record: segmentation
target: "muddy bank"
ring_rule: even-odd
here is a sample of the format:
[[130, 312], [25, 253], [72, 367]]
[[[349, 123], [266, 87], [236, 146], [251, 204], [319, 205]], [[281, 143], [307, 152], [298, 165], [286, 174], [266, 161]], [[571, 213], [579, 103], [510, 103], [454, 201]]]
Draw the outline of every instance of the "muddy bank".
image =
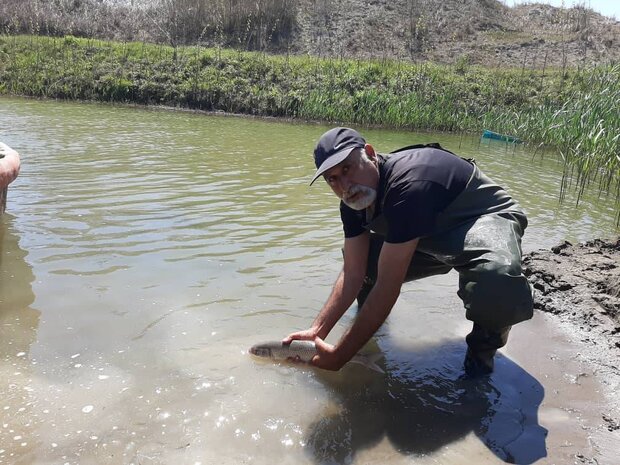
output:
[[573, 244], [565, 242], [548, 250], [541, 250], [530, 253], [524, 257], [524, 270], [534, 289], [535, 309], [555, 315], [557, 321], [579, 347], [581, 359], [589, 364], [603, 384], [608, 386], [612, 404], [603, 417], [610, 431], [620, 430], [620, 400], [617, 395], [613, 395], [620, 387], [620, 371], [618, 367], [618, 360], [620, 356], [620, 239], [613, 241], [595, 240], [581, 244]]

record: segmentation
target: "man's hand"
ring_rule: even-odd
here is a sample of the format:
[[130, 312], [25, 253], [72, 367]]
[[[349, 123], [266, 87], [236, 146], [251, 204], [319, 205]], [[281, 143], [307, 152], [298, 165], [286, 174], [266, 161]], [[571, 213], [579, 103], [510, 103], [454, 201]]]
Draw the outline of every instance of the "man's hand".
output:
[[335, 347], [332, 345], [327, 343], [317, 336], [314, 340], [317, 353], [311, 360], [311, 365], [324, 369], [334, 371], [338, 371], [349, 360], [342, 360], [337, 353]]
[[282, 340], [282, 343], [286, 345], [290, 344], [294, 340], [308, 340], [313, 341], [317, 336], [317, 330], [313, 328], [310, 328], [305, 330], [296, 332], [290, 334]]

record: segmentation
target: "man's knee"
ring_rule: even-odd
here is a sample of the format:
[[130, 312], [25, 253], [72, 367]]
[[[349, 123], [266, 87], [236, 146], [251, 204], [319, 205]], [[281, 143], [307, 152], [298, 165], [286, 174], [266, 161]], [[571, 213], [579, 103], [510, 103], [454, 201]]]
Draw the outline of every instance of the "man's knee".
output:
[[487, 266], [483, 271], [478, 270], [473, 273], [461, 272], [458, 295], [463, 300], [466, 310], [466, 317], [487, 329], [496, 329], [506, 327], [530, 319], [533, 314], [533, 300], [531, 288], [528, 281], [521, 272], [520, 264], [509, 266]]

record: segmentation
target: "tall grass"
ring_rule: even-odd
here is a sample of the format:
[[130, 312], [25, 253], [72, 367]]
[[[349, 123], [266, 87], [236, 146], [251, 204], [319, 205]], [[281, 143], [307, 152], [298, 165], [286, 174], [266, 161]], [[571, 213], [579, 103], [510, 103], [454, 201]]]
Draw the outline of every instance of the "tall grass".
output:
[[565, 194], [567, 188], [574, 184], [578, 191], [577, 203], [588, 184], [597, 183], [601, 193], [614, 194], [617, 202], [620, 197], [620, 63], [596, 68], [587, 73], [575, 76], [571, 87], [557, 96], [555, 100], [532, 106], [510, 114], [506, 113], [486, 116], [487, 124], [504, 131], [516, 134], [533, 144], [555, 147], [564, 161], [564, 171], [561, 196]]
[[373, 61], [276, 56], [218, 48], [182, 47], [99, 41], [92, 39], [5, 36], [0, 38], [0, 93], [19, 94], [41, 97], [164, 105], [205, 110], [328, 121], [346, 124], [377, 125], [388, 127], [461, 132], [474, 132], [487, 128], [514, 135], [538, 146], [555, 147], [565, 162], [565, 175], [562, 188], [577, 187], [580, 196], [587, 185], [596, 182], [602, 194], [620, 199], [620, 64], [578, 71], [545, 69], [544, 84], [539, 70], [489, 69], [461, 64], [454, 66], [411, 64], [389, 60]]

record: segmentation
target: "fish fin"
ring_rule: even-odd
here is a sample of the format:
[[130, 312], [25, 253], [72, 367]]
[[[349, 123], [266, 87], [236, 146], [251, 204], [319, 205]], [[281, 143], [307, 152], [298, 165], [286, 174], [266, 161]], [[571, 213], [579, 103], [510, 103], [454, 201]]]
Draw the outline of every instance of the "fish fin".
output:
[[367, 367], [382, 374], [385, 374], [385, 372], [376, 362], [384, 357], [382, 353], [377, 353], [369, 355], [368, 360]]
[[374, 353], [376, 354], [363, 355], [359, 357], [354, 357], [351, 362], [360, 364], [370, 369], [378, 372], [384, 374], [385, 372], [376, 362], [384, 357], [382, 353]]

